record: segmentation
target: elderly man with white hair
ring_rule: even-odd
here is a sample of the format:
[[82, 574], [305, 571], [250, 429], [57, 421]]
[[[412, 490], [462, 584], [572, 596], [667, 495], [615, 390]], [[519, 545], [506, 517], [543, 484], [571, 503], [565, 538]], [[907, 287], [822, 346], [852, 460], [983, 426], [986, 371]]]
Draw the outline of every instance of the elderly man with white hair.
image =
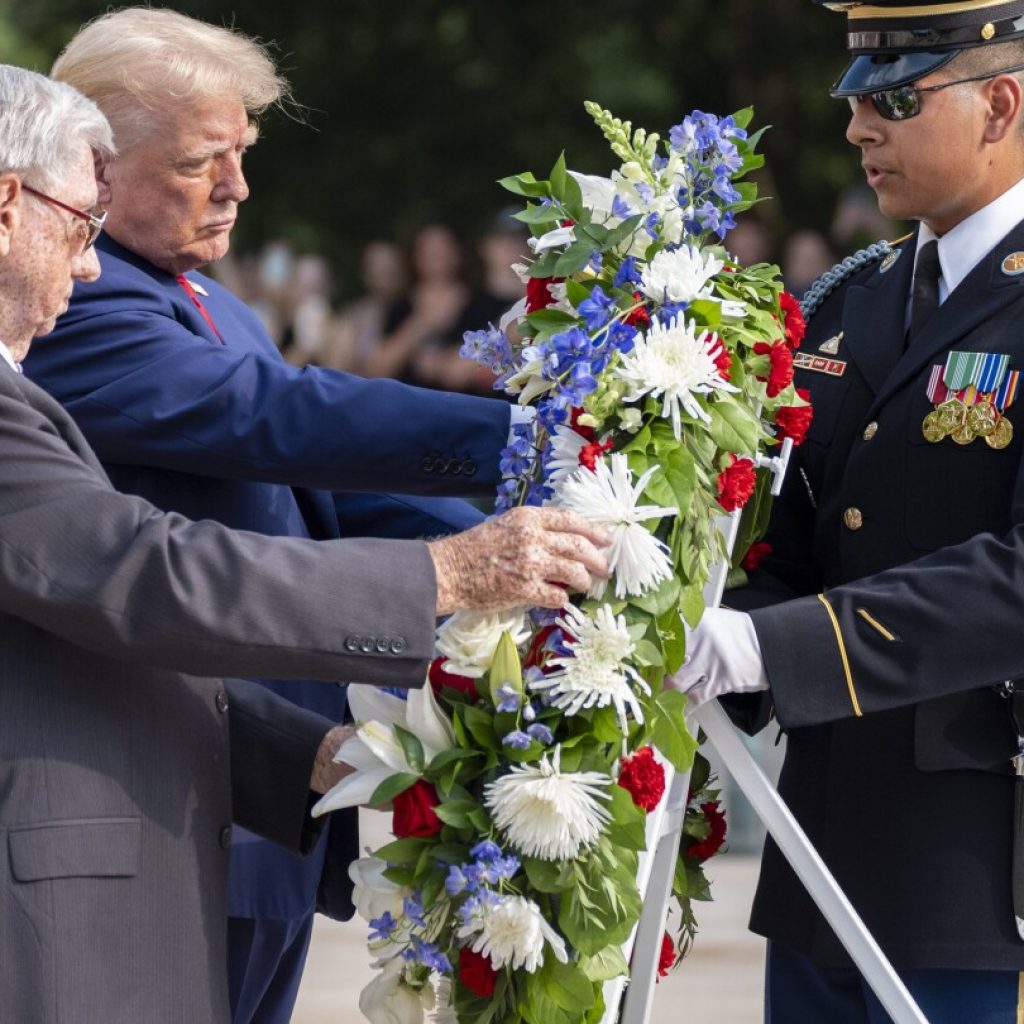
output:
[[[502, 449], [509, 443], [512, 409], [503, 401], [434, 392], [314, 367], [292, 368], [281, 357], [254, 312], [198, 269], [225, 255], [241, 202], [250, 194], [241, 165], [256, 136], [255, 118], [282, 98], [287, 86], [263, 46], [244, 35], [165, 10], [130, 8], [99, 17], [78, 32], [54, 65], [53, 74], [92, 98], [111, 120], [119, 155], [99, 171], [109, 189], [107, 229], [99, 245], [103, 279], [77, 287], [68, 313], [26, 364], [26, 372], [63, 403], [96, 449], [116, 485], [170, 510], [264, 533], [320, 538], [343, 536], [434, 536], [478, 522], [479, 513], [453, 497], [494, 496]], [[342, 919], [351, 913], [349, 880], [320, 873], [358, 852], [355, 812], [333, 822], [326, 840], [304, 863], [240, 830], [232, 852], [230, 915], [231, 988], [236, 1024], [283, 1022], [291, 1016], [316, 908]], [[301, 683], [264, 681], [279, 694], [337, 719], [345, 712], [345, 692]], [[326, 858], [327, 846], [342, 848], [344, 856]]]
[[307, 814], [312, 792], [324, 792], [346, 769], [331, 760], [347, 730], [250, 682], [200, 677], [252, 674], [421, 686], [432, 651], [435, 614], [543, 602], [559, 606], [565, 596], [550, 579], [584, 587], [606, 570], [587, 525], [558, 510], [519, 510], [452, 537], [436, 540], [312, 540], [234, 532], [212, 521], [195, 522], [115, 490], [75, 423], [55, 401], [18, 371], [35, 337], [45, 334], [67, 306], [73, 282], [94, 282], [100, 270], [93, 244], [102, 224], [93, 159], [111, 157], [110, 127], [96, 107], [70, 87], [20, 69], [0, 65], [0, 547], [0, 835], [5, 853], [0, 881], [0, 1018], [19, 1024], [226, 1024], [229, 1018], [224, 906], [232, 818], [298, 852], [314, 847], [319, 829]]

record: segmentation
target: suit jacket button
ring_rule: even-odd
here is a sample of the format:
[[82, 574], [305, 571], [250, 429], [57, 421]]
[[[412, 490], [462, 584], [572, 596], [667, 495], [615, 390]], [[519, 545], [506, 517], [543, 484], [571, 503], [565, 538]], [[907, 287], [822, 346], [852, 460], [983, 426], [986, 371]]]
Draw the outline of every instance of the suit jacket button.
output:
[[344, 641], [343, 645], [346, 651], [354, 653], [359, 650], [359, 646], [360, 638], [356, 635], [349, 635]]
[[372, 653], [375, 648], [375, 638], [371, 637], [363, 637], [359, 645], [360, 649], [363, 653]]
[[401, 637], [397, 637], [390, 640], [390, 649], [393, 654], [399, 654], [403, 652], [407, 645], [405, 639]]
[[224, 691], [218, 691], [215, 698], [215, 704], [218, 711], [222, 713], [227, 712], [229, 705], [228, 699]]
[[875, 421], [871, 421], [866, 427], [863, 433], [863, 437], [864, 441], [869, 441], [873, 439], [878, 430], [878, 423]]
[[232, 830], [230, 826], [226, 826], [221, 829], [219, 836], [219, 843], [222, 849], [227, 849], [231, 846]]
[[462, 474], [463, 470], [464, 470], [465, 460], [461, 459], [453, 459], [449, 465], [449, 470], [452, 475], [456, 476]]
[[863, 525], [863, 514], [857, 507], [851, 507], [846, 509], [843, 515], [843, 520], [846, 527], [852, 531], [859, 530]]
[[439, 458], [435, 466], [436, 470], [439, 474], [444, 475], [450, 471], [451, 465], [451, 461], [446, 459]]
[[435, 471], [435, 459], [431, 456], [426, 456], [421, 463], [422, 470], [427, 473], [431, 473]]
[[472, 476], [476, 474], [478, 468], [476, 463], [470, 459], [467, 459], [463, 466], [463, 473], [467, 476]]
[[387, 637], [378, 637], [375, 646], [377, 652], [383, 654], [388, 652], [389, 648], [389, 641]]

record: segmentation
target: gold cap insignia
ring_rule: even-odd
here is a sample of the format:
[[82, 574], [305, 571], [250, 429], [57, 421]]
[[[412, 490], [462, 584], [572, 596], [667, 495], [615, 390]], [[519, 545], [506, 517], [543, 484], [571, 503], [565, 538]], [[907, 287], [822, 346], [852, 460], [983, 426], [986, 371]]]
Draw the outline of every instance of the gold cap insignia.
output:
[[987, 41], [992, 39], [994, 37], [996, 30], [994, 24], [991, 22], [987, 22], [981, 29], [981, 38]]

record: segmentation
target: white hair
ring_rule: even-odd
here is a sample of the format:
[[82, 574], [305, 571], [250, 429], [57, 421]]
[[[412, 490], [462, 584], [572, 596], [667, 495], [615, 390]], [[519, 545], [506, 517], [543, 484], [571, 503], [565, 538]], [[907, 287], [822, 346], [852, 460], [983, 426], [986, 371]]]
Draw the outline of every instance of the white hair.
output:
[[103, 157], [115, 153], [111, 129], [105, 117], [95, 104], [69, 85], [53, 81], [38, 73], [8, 65], [0, 65], [0, 173], [17, 173], [35, 186], [45, 188], [59, 186], [71, 175], [81, 157], [83, 142]]
[[162, 114], [170, 104], [215, 98], [238, 99], [250, 115], [258, 115], [287, 95], [287, 83], [277, 70], [264, 44], [235, 30], [217, 27], [171, 10], [135, 7], [107, 13], [86, 24], [70, 41], [51, 69], [53, 78], [69, 83], [95, 101], [110, 121], [121, 151], [162, 128]]

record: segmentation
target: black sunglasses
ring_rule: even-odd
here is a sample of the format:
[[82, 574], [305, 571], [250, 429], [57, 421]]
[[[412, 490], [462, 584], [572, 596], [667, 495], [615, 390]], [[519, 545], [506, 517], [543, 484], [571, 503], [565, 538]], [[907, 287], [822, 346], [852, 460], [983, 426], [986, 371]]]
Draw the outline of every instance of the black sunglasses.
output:
[[988, 80], [1000, 74], [1024, 71], [1024, 63], [974, 76], [926, 87], [920, 87], [910, 84], [879, 91], [848, 97], [852, 109], [856, 109], [858, 103], [869, 99], [881, 117], [891, 121], [905, 121], [918, 115], [921, 111], [921, 101], [920, 97], [922, 93], [935, 92], [957, 85], [971, 82]]

